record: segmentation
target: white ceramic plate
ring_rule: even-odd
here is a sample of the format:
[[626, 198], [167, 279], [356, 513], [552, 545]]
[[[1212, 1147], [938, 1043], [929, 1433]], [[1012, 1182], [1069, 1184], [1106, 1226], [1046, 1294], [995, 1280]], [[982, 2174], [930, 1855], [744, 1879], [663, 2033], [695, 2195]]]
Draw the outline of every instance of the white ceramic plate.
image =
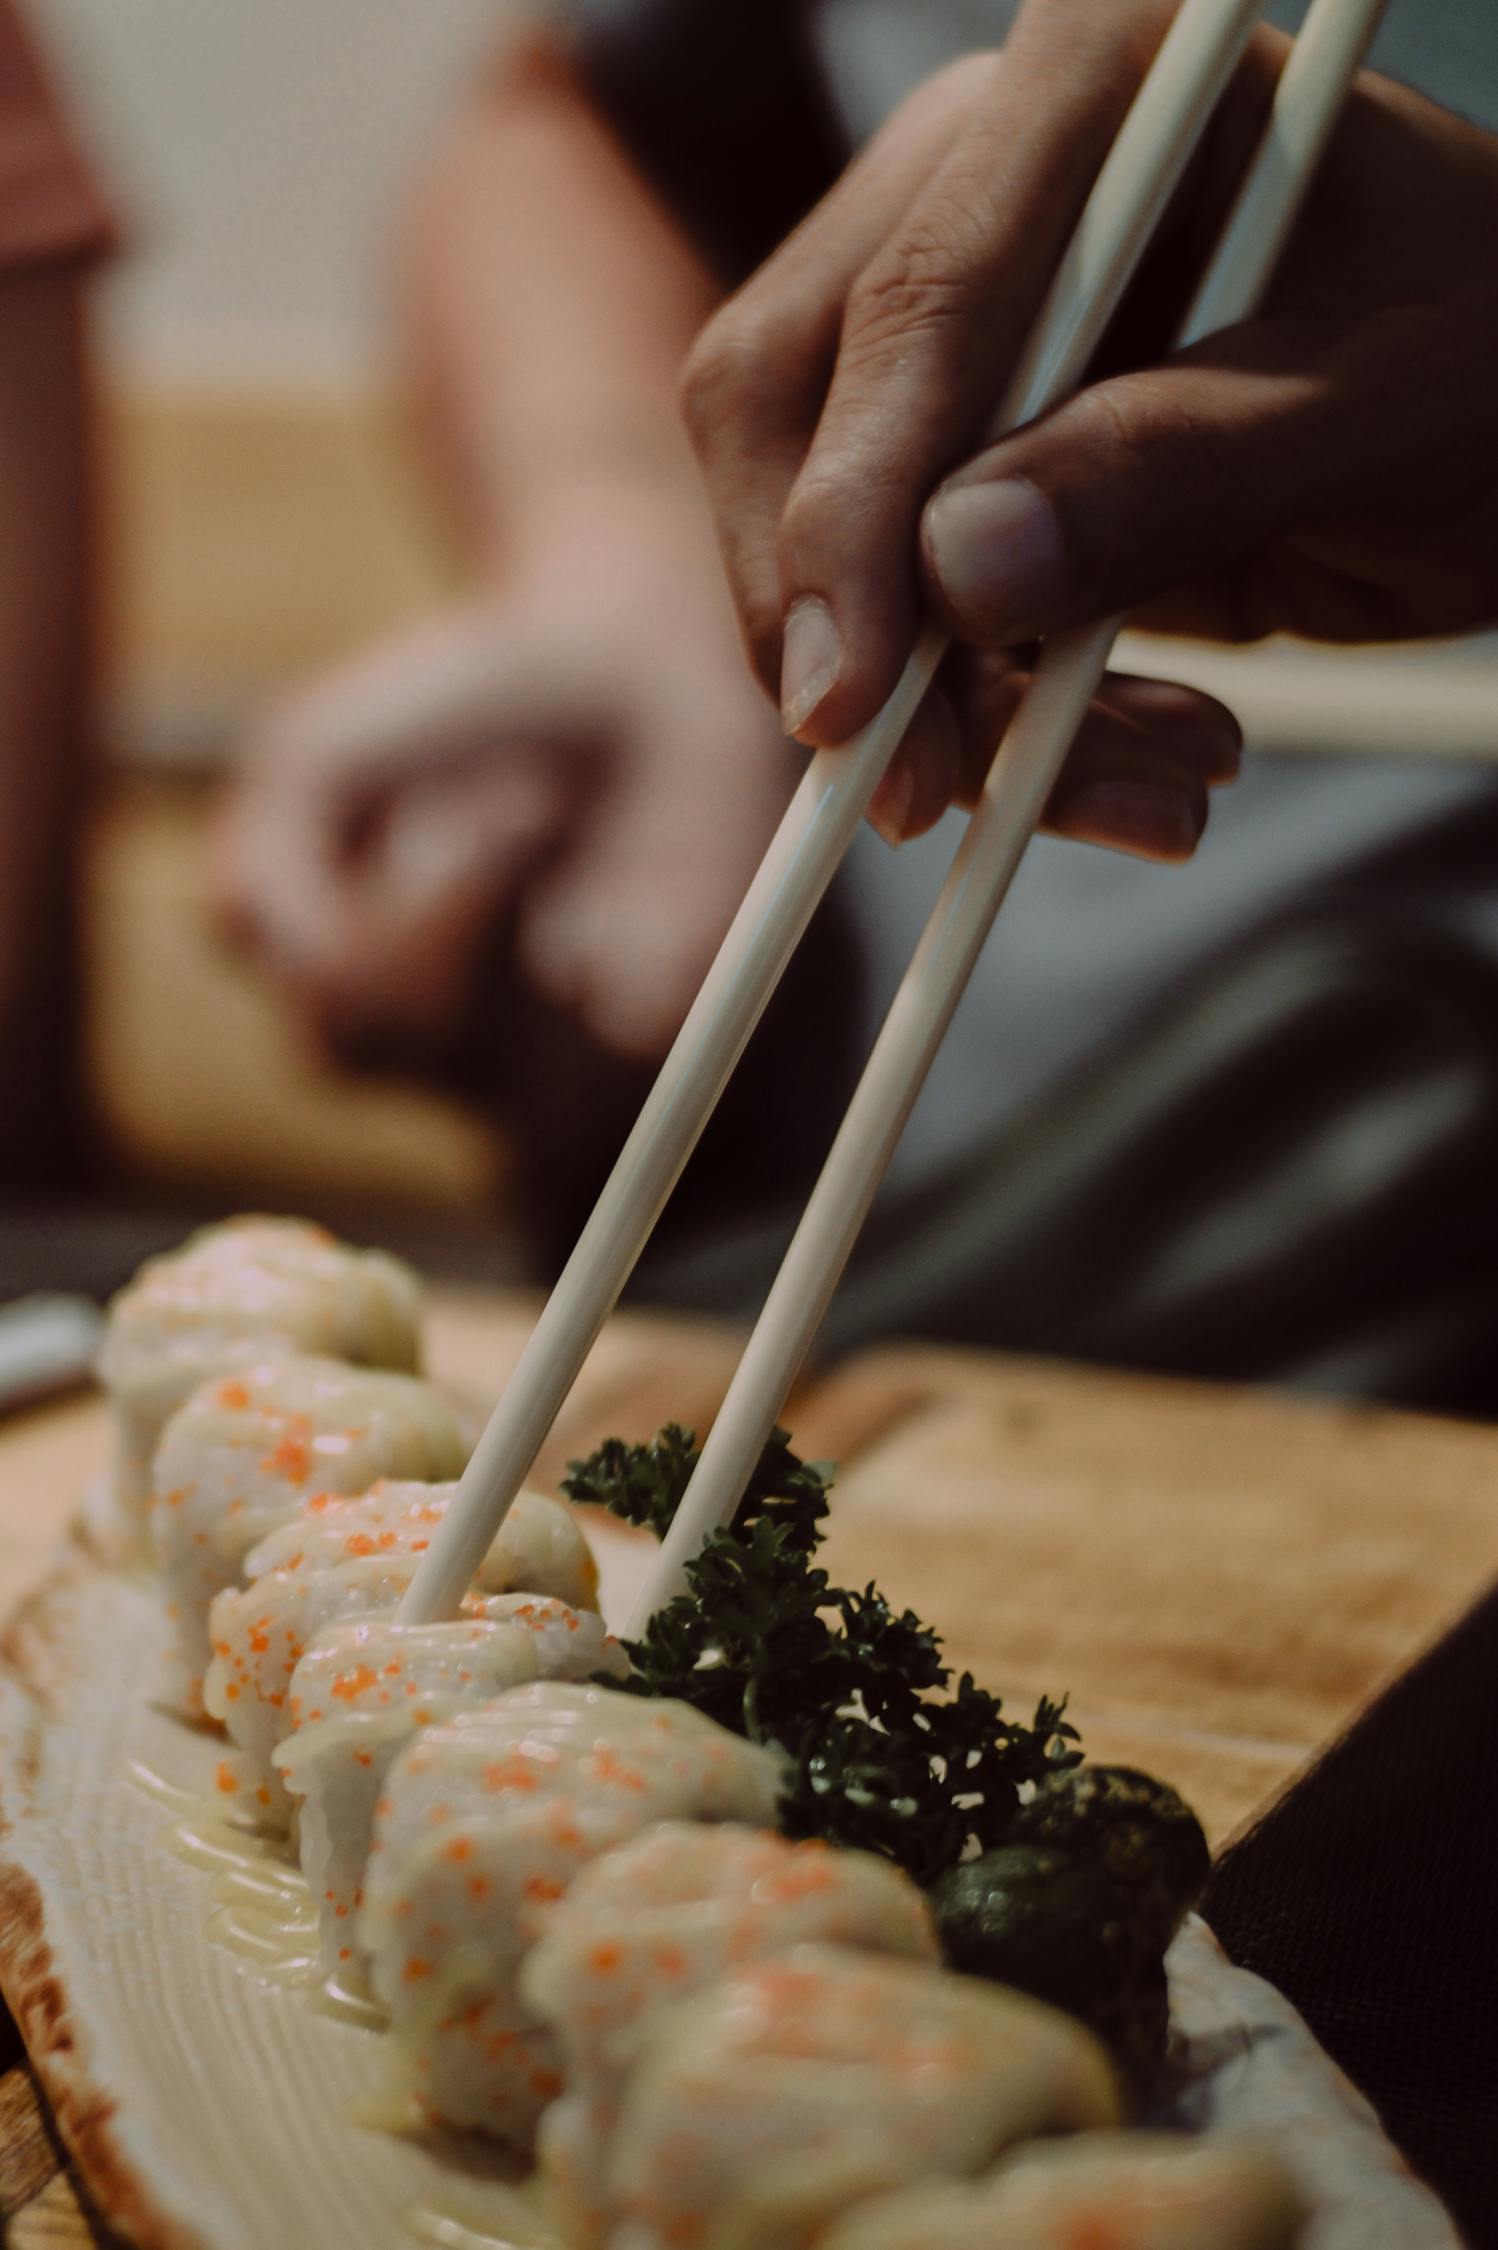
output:
[[[155, 1705], [164, 1634], [153, 1591], [103, 1567], [79, 1544], [11, 1623], [0, 1690], [0, 1980], [69, 2145], [106, 2220], [148, 2250], [412, 2250], [421, 2241], [470, 2250], [531, 2235], [532, 2224], [501, 2159], [475, 2143], [441, 2148], [360, 2128], [349, 2113], [378, 2077], [378, 2030], [318, 2012], [309, 1989], [281, 1983], [212, 1934], [215, 1874], [178, 1856], [169, 1840], [189, 1804], [210, 1801], [221, 1745]], [[1173, 2119], [1196, 2130], [1225, 2124], [1268, 2128], [1299, 2170], [1316, 2208], [1307, 2250], [1459, 2250], [1458, 2238], [1434, 2199], [1407, 2174], [1366, 2108], [1278, 1994], [1227, 1965], [1203, 1924], [1190, 1924], [1171, 1954], [1173, 2005], [1182, 2050]]]

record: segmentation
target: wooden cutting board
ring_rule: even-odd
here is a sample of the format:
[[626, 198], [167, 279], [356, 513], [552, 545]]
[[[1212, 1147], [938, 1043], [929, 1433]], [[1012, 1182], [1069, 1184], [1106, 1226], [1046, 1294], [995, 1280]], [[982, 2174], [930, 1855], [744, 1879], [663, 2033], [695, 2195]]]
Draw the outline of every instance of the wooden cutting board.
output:
[[[945, 1632], [950, 1655], [1022, 1710], [1042, 1692], [1070, 1692], [1072, 1714], [1093, 1756], [1144, 1764], [1181, 1785], [1219, 1844], [1252, 1819], [1498, 1577], [1498, 1433], [1427, 1418], [973, 1354], [907, 1347], [866, 1355], [807, 1385], [790, 1415], [801, 1450], [843, 1463], [828, 1554], [835, 1577], [874, 1579]], [[737, 1339], [707, 1325], [630, 1315], [616, 1319], [599, 1343], [537, 1470], [542, 1482], [607, 1432], [641, 1438], [671, 1417], [705, 1428], [735, 1362]], [[38, 1579], [85, 1483], [105, 1461], [105, 1412], [93, 1399], [20, 1416], [0, 1430], [0, 1612]], [[11, 2038], [0, 2083], [0, 2218], [14, 2250], [98, 2243]], [[431, 1305], [429, 1360], [438, 1377], [483, 1402], [497, 1394], [524, 1343], [536, 1307], [526, 1299], [442, 1291]]]

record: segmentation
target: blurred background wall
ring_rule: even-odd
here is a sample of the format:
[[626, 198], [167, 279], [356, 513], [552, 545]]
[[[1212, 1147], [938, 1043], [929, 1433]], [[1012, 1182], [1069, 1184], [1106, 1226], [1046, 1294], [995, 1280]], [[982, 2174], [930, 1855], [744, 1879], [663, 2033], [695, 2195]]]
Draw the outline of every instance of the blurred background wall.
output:
[[488, 0], [165, 0], [29, 0], [28, 15], [65, 74], [78, 109], [131, 215], [134, 251], [110, 290], [110, 344], [131, 376], [169, 383], [347, 385], [367, 382], [382, 353], [384, 247], [414, 165], [436, 125], [498, 35], [504, 11]]

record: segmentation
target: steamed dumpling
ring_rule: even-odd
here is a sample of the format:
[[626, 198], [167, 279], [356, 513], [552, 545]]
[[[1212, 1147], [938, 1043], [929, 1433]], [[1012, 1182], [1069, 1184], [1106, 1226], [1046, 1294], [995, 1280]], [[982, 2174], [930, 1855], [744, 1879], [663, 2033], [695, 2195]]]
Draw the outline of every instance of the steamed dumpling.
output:
[[1023, 2151], [989, 2178], [972, 2185], [925, 2185], [857, 2207], [823, 2235], [818, 2250], [1005, 2250], [1076, 2250], [1081, 2243], [1103, 2250], [1292, 2250], [1302, 2235], [1303, 2204], [1283, 2166], [1269, 2145], [1214, 2134], [1198, 2138], [1131, 2133], [1088, 2135]]
[[1100, 2045], [1072, 2019], [1028, 1997], [921, 1964], [877, 1958], [830, 1946], [806, 1945], [740, 1970], [663, 2015], [650, 2030], [624, 2096], [607, 2185], [613, 2250], [809, 2250], [829, 2220], [853, 2202], [917, 2180], [979, 2175], [1012, 2145], [1034, 2135], [1114, 2124], [1119, 2104], [1112, 2070]]
[[317, 1226], [291, 1219], [252, 1217], [201, 1230], [176, 1251], [147, 1261], [110, 1307], [99, 1372], [115, 1408], [117, 1439], [115, 1491], [122, 1518], [137, 1534], [148, 1498], [152, 1457], [165, 1422], [201, 1382], [245, 1364], [300, 1352], [408, 1372], [419, 1366], [419, 1282], [407, 1267], [381, 1252], [351, 1249]]
[[320, 1919], [325, 1967], [341, 1973], [357, 1956], [353, 1922], [362, 1900], [378, 1802], [396, 1757], [422, 1728], [536, 1678], [586, 1681], [600, 1673], [627, 1669], [622, 1652], [595, 1613], [534, 1594], [504, 1594], [451, 1621], [406, 1626], [387, 1615], [333, 1626], [309, 1647], [290, 1677], [291, 1731], [274, 1753], [274, 1764], [299, 1810], [298, 1851]]
[[222, 1588], [243, 1583], [247, 1555], [268, 1533], [339, 1496], [364, 1493], [382, 1477], [421, 1480], [420, 1487], [459, 1476], [468, 1455], [466, 1436], [455, 1410], [429, 1385], [410, 1376], [364, 1370], [330, 1359], [296, 1356], [259, 1362], [202, 1384], [167, 1423], [153, 1465], [149, 1527], [180, 1654], [182, 1700], [191, 1713], [201, 1710], [202, 1681], [211, 1655], [207, 1612]]
[[[283, 1829], [290, 1820], [292, 1805], [272, 1760], [277, 1745], [291, 1730], [290, 1683], [297, 1664], [315, 1640], [337, 1621], [393, 1612], [415, 1573], [418, 1559], [405, 1552], [299, 1573], [278, 1572], [242, 1588], [227, 1588], [214, 1601], [209, 1617], [213, 1654], [204, 1682], [203, 1701], [207, 1714], [222, 1723], [235, 1750], [217, 1768], [217, 1782], [229, 1809]], [[477, 1597], [469, 1596], [464, 1607], [471, 1611]]]
[[[291, 1805], [273, 1759], [274, 1748], [291, 1732], [296, 1714], [291, 1676], [315, 1640], [337, 1621], [392, 1613], [417, 1570], [452, 1488], [387, 1484], [371, 1494], [318, 1511], [273, 1538], [290, 1542], [286, 1562], [216, 1596], [209, 1614], [212, 1655], [204, 1687], [204, 1709], [221, 1721], [240, 1755], [221, 1769], [237, 1809], [285, 1825]], [[532, 1576], [573, 1587], [590, 1598], [596, 1581], [582, 1533], [565, 1505], [532, 1495], [528, 1507], [512, 1509], [478, 1571], [463, 1608], [473, 1614], [484, 1598], [513, 1591], [541, 1593]], [[325, 1536], [342, 1560], [318, 1563], [310, 1557]], [[256, 1569], [270, 1543], [247, 1558], [246, 1570]], [[336, 1532], [327, 1533], [327, 1518], [338, 1518]]]
[[540, 2131], [540, 2156], [574, 2250], [586, 2250], [601, 2234], [620, 2106], [630, 2071], [659, 2014], [746, 1963], [812, 1940], [928, 1962], [937, 1960], [938, 1946], [929, 1904], [912, 1880], [889, 1860], [815, 1841], [792, 1842], [768, 1829], [660, 1820], [584, 1868], [557, 1907], [551, 1926], [521, 1966], [522, 1999], [556, 2035], [565, 2065], [567, 2092], [547, 2112]]
[[[402, 1551], [424, 1555], [455, 1497], [456, 1485], [386, 1481], [356, 1495], [319, 1494], [257, 1544], [244, 1560], [247, 1579]], [[586, 1608], [597, 1606], [598, 1571], [576, 1512], [563, 1501], [529, 1490], [518, 1493], [479, 1568], [480, 1590], [491, 1593], [521, 1588]]]
[[372, 1985], [391, 2011], [391, 2100], [425, 2120], [476, 2127], [527, 2144], [542, 2110], [562, 2089], [560, 2049], [518, 1992], [520, 1966], [582, 1867], [656, 1820], [773, 1822], [781, 1778], [780, 1761], [679, 1702], [643, 1698], [604, 1688], [538, 1682], [430, 1728], [396, 1761], [378, 1815], [359, 1936], [370, 1957]]

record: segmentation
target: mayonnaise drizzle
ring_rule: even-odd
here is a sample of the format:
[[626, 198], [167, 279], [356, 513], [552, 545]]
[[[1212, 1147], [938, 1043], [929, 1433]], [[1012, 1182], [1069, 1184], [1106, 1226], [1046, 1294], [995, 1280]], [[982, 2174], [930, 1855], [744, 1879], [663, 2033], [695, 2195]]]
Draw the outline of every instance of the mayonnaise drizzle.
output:
[[288, 1889], [299, 1884], [301, 1879], [285, 1860], [284, 1840], [231, 1827], [206, 1806], [200, 1806], [197, 1817], [182, 1820], [166, 1833], [167, 1847], [179, 1858], [208, 1871], [283, 1867]]
[[162, 1833], [162, 1843], [172, 1855], [212, 1876], [205, 1934], [211, 1942], [253, 1964], [259, 1974], [278, 1986], [307, 1991], [310, 2005], [320, 2013], [361, 2028], [384, 2029], [388, 2014], [347, 1971], [325, 1979], [321, 1970], [317, 1911], [302, 1873], [289, 1859], [290, 1843], [284, 1835], [243, 1825], [235, 1815], [226, 1815], [215, 1802], [176, 1785], [140, 1761], [127, 1762], [128, 1779], [141, 1793], [180, 1817]]
[[388, 2011], [371, 1995], [359, 1989], [346, 1969], [342, 1974], [328, 1977], [311, 1995], [309, 2004], [317, 2012], [356, 2026], [373, 2030], [384, 2030], [388, 2025]]
[[316, 1924], [316, 1913], [303, 1879], [292, 1869], [252, 1862], [243, 1866], [233, 1866], [215, 1877], [212, 1894], [219, 1904], [253, 1906], [264, 1912], [279, 1910], [280, 1918], [309, 1932]]
[[128, 1760], [126, 1767], [128, 1778], [138, 1791], [167, 1808], [185, 1812], [196, 1808], [201, 1801], [197, 1795], [168, 1780], [140, 1760]]
[[276, 1921], [226, 1907], [217, 1907], [210, 1914], [204, 1927], [210, 1940], [257, 1963], [269, 1980], [278, 1984], [299, 1986], [316, 1984], [322, 1979], [316, 1950], [298, 1949], [297, 1934]]
[[509, 2187], [486, 2183], [486, 2202], [502, 2203], [502, 2211], [486, 2211], [481, 2221], [459, 2200], [436, 2199], [410, 2209], [403, 2215], [403, 2224], [416, 2241], [437, 2250], [566, 2250], [561, 2238], [548, 2216], [536, 2185]]

